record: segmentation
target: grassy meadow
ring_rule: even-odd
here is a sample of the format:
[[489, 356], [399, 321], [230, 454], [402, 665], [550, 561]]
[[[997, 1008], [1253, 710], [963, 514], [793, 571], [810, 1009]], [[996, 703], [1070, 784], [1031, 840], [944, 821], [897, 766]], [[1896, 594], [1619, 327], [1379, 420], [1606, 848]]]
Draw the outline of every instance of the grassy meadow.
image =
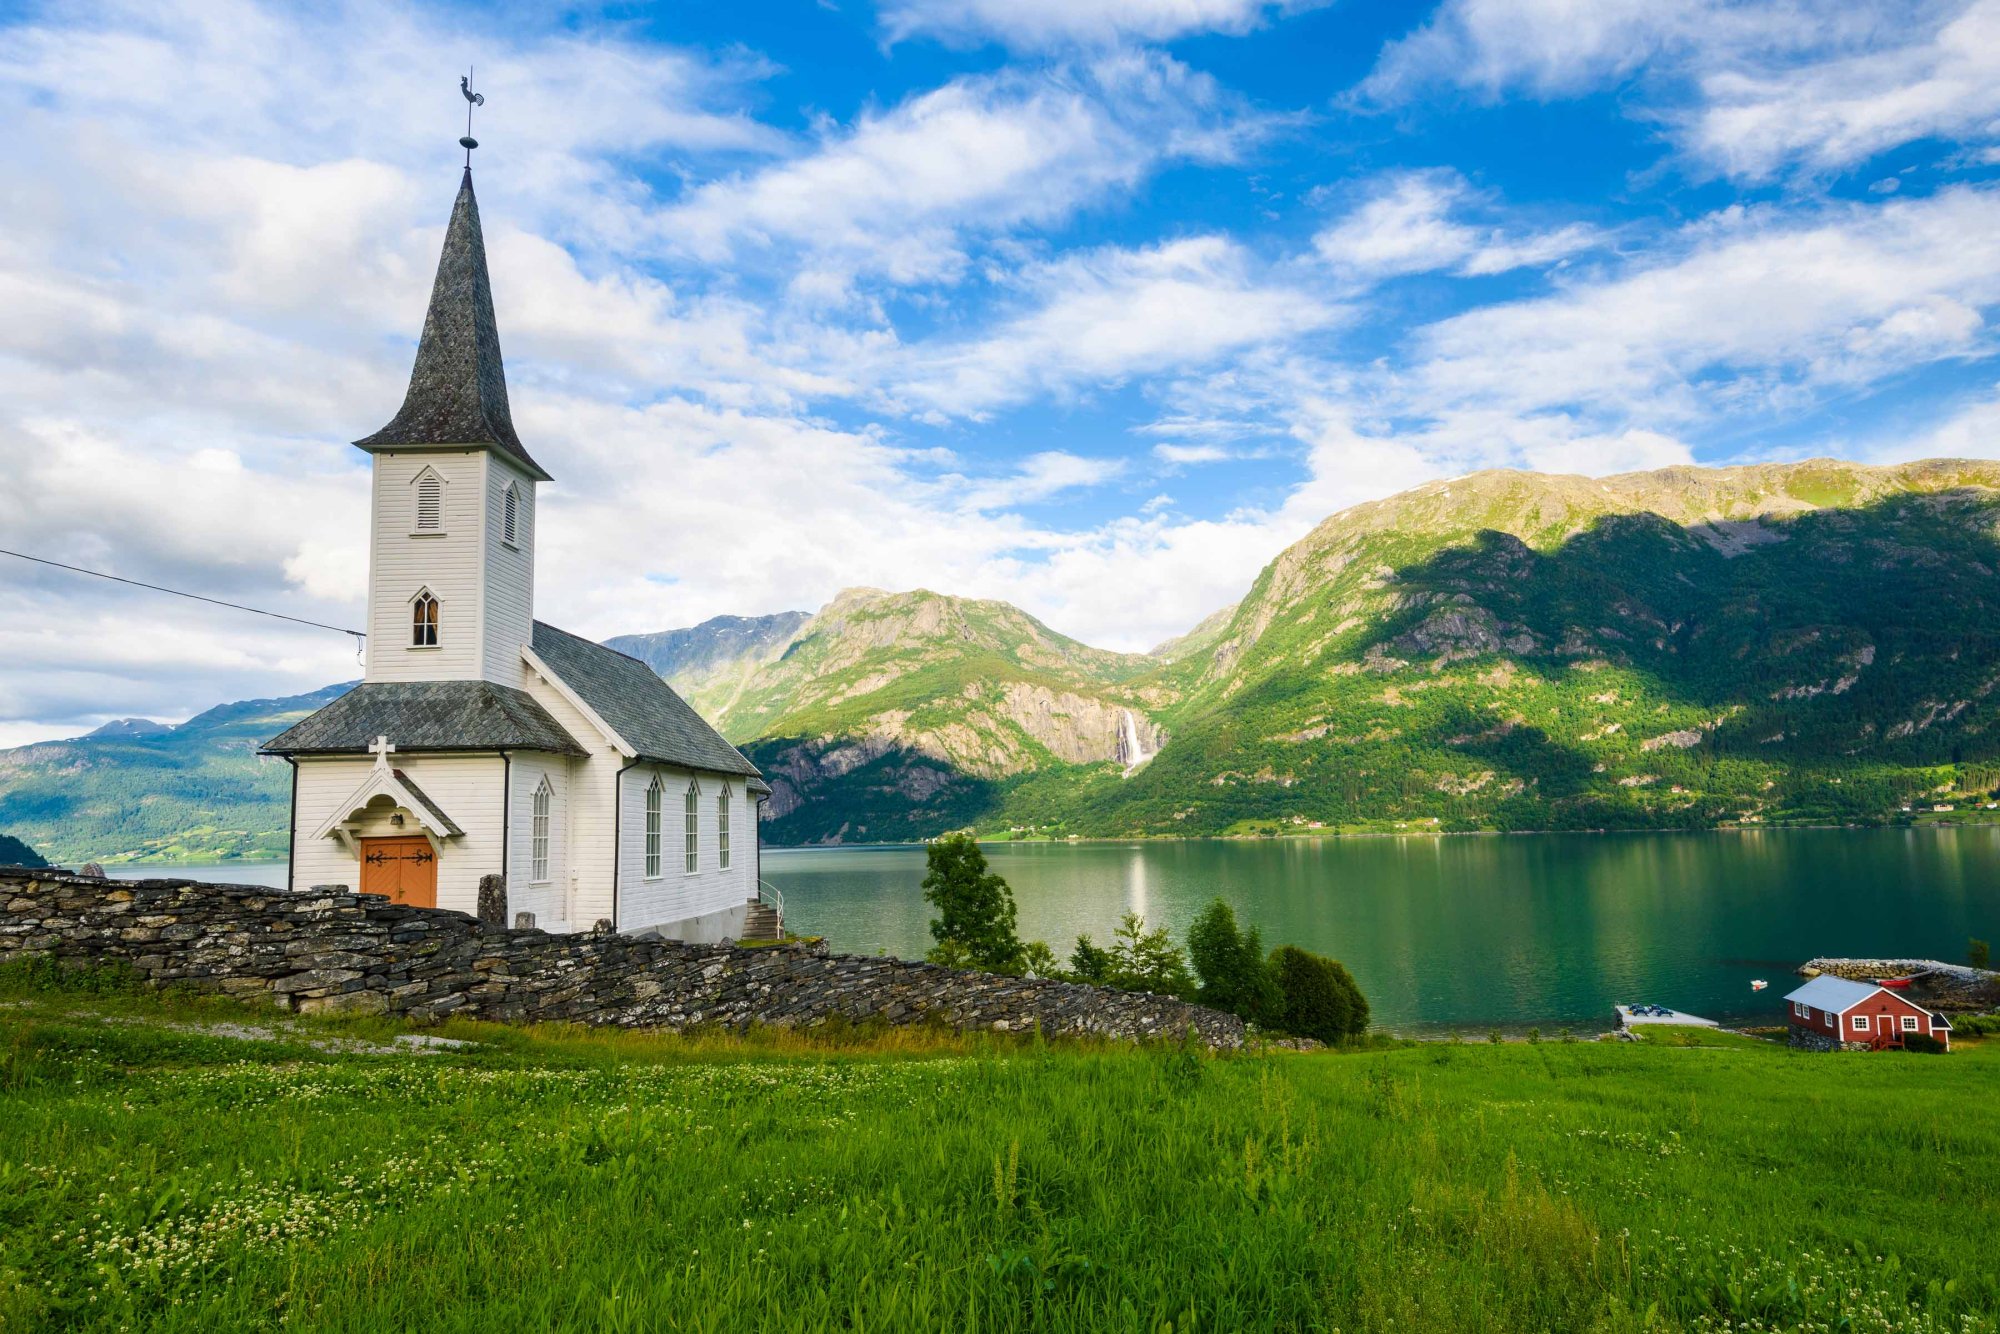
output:
[[0, 1329], [855, 1330], [1995, 1330], [2000, 1288], [2000, 1041], [1944, 1057], [1799, 1055], [1776, 1047], [1590, 1043], [1428, 1044], [1339, 1053], [1238, 1055], [969, 1038], [926, 1032], [664, 1036], [456, 1025], [428, 1031], [475, 1044], [438, 1052], [395, 1051], [393, 1023], [276, 1023], [267, 1012], [32, 979], [0, 976]]

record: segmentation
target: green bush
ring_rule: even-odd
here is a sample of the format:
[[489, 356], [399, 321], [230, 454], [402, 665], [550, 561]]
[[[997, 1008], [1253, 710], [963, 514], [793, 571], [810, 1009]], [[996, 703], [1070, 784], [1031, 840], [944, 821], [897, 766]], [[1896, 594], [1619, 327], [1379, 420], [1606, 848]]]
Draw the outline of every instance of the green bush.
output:
[[1925, 1054], [1942, 1054], [1947, 1050], [1943, 1041], [1926, 1033], [1911, 1033], [1904, 1037], [1903, 1044], [1906, 1051]]
[[1991, 956], [1990, 943], [1984, 939], [1972, 938], [1968, 942], [1968, 961], [1971, 967], [1982, 969], [1991, 969]]
[[1275, 950], [1269, 959], [1282, 999], [1282, 1010], [1274, 1025], [1283, 1032], [1332, 1044], [1354, 1038], [1365, 1031], [1369, 1022], [1369, 1006], [1356, 983], [1341, 962], [1288, 945]]
[[1107, 980], [1110, 985], [1127, 991], [1141, 991], [1186, 998], [1194, 994], [1195, 984], [1184, 955], [1164, 927], [1147, 931], [1141, 916], [1135, 912], [1126, 912], [1110, 949], [1111, 967]]
[[1240, 930], [1230, 906], [1219, 898], [1209, 904], [1190, 927], [1187, 936], [1187, 952], [1199, 982], [1194, 998], [1200, 1003], [1260, 1023], [1270, 1023], [1282, 1010], [1282, 998], [1274, 972], [1266, 961], [1258, 929]]
[[1070, 957], [1070, 971], [1075, 980], [1095, 985], [1109, 985], [1113, 966], [1113, 958], [1111, 952], [1095, 945], [1087, 934], [1080, 934], [1077, 939]]

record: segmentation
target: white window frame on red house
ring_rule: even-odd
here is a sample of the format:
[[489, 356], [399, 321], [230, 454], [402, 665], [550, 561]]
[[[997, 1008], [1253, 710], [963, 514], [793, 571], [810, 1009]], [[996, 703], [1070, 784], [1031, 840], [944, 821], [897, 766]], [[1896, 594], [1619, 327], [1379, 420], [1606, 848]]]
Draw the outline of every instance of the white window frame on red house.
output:
[[1852, 1023], [1856, 1032], [1871, 1032], [1870, 1017], [1866, 1015], [1853, 1016]]
[[1919, 1017], [1906, 1015], [1901, 1017], [1901, 1028], [1903, 1032], [1919, 1032]]

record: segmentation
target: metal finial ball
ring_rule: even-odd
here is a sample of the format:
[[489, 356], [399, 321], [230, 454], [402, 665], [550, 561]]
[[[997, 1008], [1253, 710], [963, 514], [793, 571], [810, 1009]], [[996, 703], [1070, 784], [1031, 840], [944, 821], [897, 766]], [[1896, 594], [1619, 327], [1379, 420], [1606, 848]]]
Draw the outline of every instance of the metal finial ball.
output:
[[458, 142], [463, 147], [469, 151], [478, 147], [478, 141], [470, 136], [466, 136], [461, 138]]

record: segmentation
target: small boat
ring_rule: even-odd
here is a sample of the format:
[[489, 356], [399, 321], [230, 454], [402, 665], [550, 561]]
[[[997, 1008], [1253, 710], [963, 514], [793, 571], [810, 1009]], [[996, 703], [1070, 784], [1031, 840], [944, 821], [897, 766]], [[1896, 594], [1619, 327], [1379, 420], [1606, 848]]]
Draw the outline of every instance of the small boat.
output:
[[1890, 978], [1878, 979], [1878, 985], [1885, 988], [1899, 990], [1908, 988], [1911, 984], [1912, 979], [1908, 977]]
[[1755, 979], [1750, 982], [1750, 986], [1753, 991], [1762, 991], [1768, 987], [1768, 981], [1761, 979]]

